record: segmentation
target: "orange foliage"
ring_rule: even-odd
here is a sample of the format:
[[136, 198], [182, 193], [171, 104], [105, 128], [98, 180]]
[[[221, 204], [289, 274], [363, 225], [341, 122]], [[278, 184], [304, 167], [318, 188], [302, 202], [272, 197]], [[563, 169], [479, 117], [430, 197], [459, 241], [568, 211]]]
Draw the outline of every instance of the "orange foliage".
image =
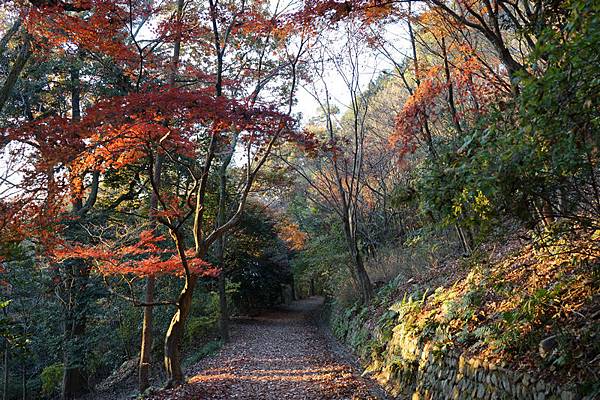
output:
[[[87, 259], [93, 262], [97, 271], [103, 275], [134, 275], [138, 276], [161, 275], [169, 275], [182, 276], [184, 272], [182, 261], [179, 255], [168, 249], [163, 248], [159, 245], [166, 240], [163, 236], [155, 236], [152, 231], [147, 230], [140, 233], [139, 241], [133, 244], [124, 246], [113, 244], [105, 244], [93, 246], [72, 245], [65, 243], [53, 250], [52, 255], [57, 262], [75, 258]], [[194, 249], [189, 249], [184, 256], [192, 274], [214, 277], [219, 274], [219, 269], [214, 267], [209, 263], [194, 256]]]
[[432, 122], [440, 112], [438, 105], [438, 98], [445, 88], [445, 84], [438, 79], [439, 66], [430, 69], [427, 75], [409, 98], [405, 102], [403, 108], [396, 118], [396, 131], [394, 135], [390, 136], [390, 141], [392, 145], [396, 146], [400, 143], [402, 152], [413, 152], [416, 148], [416, 142], [426, 122]]
[[433, 125], [442, 117], [449, 114], [449, 106], [447, 101], [448, 91], [451, 85], [455, 94], [454, 100], [457, 110], [456, 119], [468, 123], [479, 115], [488, 111], [490, 105], [506, 94], [503, 83], [495, 77], [490, 77], [485, 66], [468, 45], [452, 46], [453, 56], [451, 68], [451, 81], [447, 83], [444, 69], [442, 65], [433, 65], [421, 72], [420, 84], [406, 100], [402, 109], [396, 118], [396, 125], [395, 134], [390, 137], [390, 144], [399, 148], [402, 153], [413, 152], [416, 148], [426, 122]]
[[[249, 108], [235, 100], [215, 96], [213, 88], [190, 91], [172, 88], [167, 90], [144, 93], [137, 93], [100, 102], [88, 110], [87, 115], [74, 129], [88, 132], [88, 146], [71, 162], [72, 174], [79, 174], [91, 168], [103, 171], [110, 168], [117, 169], [136, 162], [149, 156], [158, 145], [163, 152], [175, 153], [193, 158], [198, 148], [194, 136], [199, 124], [210, 127], [210, 131], [214, 134], [231, 129], [243, 132], [241, 139], [258, 143], [267, 140], [272, 132], [289, 123], [289, 119], [273, 110], [261, 108]], [[165, 121], [177, 121], [177, 124], [167, 127]]]
[[301, 230], [298, 224], [287, 221], [281, 221], [283, 222], [277, 225], [277, 231], [279, 236], [291, 249], [296, 250], [302, 250], [308, 238], [307, 234]]
[[129, 17], [127, 1], [103, 0], [88, 0], [73, 3], [72, 7], [86, 12], [66, 12], [63, 5], [40, 7], [29, 7], [24, 24], [40, 48], [48, 50], [75, 46], [83, 49], [108, 55], [117, 60], [134, 60], [135, 54], [124, 44], [126, 23]]

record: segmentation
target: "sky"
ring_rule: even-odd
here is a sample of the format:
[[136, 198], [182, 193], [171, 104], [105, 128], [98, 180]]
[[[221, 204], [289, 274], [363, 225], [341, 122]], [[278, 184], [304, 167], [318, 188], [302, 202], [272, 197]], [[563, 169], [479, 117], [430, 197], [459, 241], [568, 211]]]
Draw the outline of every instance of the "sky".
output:
[[[363, 43], [359, 43], [361, 54], [358, 58], [359, 86], [363, 89], [367, 88], [370, 82], [378, 78], [383, 71], [390, 71], [394, 69], [394, 65], [383, 53], [380, 49], [370, 47]], [[306, 124], [310, 119], [319, 115], [321, 110], [319, 104], [314, 97], [316, 96], [323, 98], [324, 89], [322, 84], [302, 82], [297, 93], [297, 104], [294, 111], [302, 114], [301, 124]], [[398, 24], [389, 24], [383, 34], [386, 51], [393, 57], [395, 62], [400, 63], [410, 48], [410, 42], [405, 31], [404, 25]], [[334, 66], [330, 64], [326, 73], [325, 79], [330, 96], [330, 102], [339, 108], [341, 113], [348, 109], [350, 98], [349, 90], [343, 78]], [[328, 52], [332, 54], [338, 54], [344, 57], [345, 53], [343, 34], [339, 30], [332, 35], [340, 35], [340, 40], [332, 40], [328, 45]]]

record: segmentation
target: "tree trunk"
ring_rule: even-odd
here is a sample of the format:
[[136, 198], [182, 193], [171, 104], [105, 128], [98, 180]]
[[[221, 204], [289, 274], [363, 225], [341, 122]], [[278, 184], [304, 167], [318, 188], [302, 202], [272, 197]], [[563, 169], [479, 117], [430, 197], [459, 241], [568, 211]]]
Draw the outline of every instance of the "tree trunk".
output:
[[[64, 326], [64, 362], [62, 392], [62, 399], [69, 400], [88, 392], [87, 379], [84, 370], [85, 365], [84, 361], [85, 349], [83, 342], [85, 338], [87, 311], [87, 303], [86, 294], [90, 271], [84, 260], [80, 259], [67, 260], [63, 265], [69, 283], [66, 289], [65, 298], [67, 299]], [[74, 65], [71, 69], [71, 100], [72, 122], [78, 122], [81, 117], [81, 109], [80, 105], [81, 93], [80, 71], [78, 66]], [[93, 207], [96, 198], [99, 175], [97, 173], [94, 177], [94, 186], [85, 207], [86, 211]], [[81, 197], [74, 200], [73, 214], [81, 214], [84, 209]]]
[[63, 387], [62, 400], [71, 400], [76, 398], [82, 395], [87, 392], [87, 384], [86, 380], [78, 365], [74, 367], [69, 367], [65, 368], [63, 379]]
[[450, 70], [449, 62], [446, 47], [445, 39], [442, 36], [441, 41], [441, 47], [444, 60], [444, 68], [446, 80], [448, 87], [447, 99], [448, 103], [451, 113], [452, 121], [457, 131], [457, 134], [462, 134], [463, 132], [459, 120], [458, 114], [455, 103], [454, 98], [454, 93]]
[[[144, 393], [150, 385], [151, 354], [153, 338], [153, 307], [155, 283], [156, 279], [153, 275], [146, 278], [146, 284], [144, 298], [146, 305], [144, 308], [143, 317], [140, 356], [138, 372], [138, 384], [140, 393]], [[163, 156], [158, 154], [152, 167], [152, 175], [149, 179], [153, 179], [157, 188], [160, 188], [161, 182]], [[158, 196], [154, 191], [150, 199], [150, 207], [151, 213], [158, 209]], [[156, 218], [150, 214], [150, 226], [152, 230], [156, 230]]]
[[[417, 55], [416, 39], [410, 18], [407, 20], [409, 35], [411, 46], [413, 58], [413, 63], [415, 78], [415, 82], [417, 87], [419, 87], [421, 82], [420, 79], [420, 73]], [[436, 159], [437, 155], [435, 148], [431, 131], [429, 125], [427, 112], [423, 110], [418, 111], [423, 114], [424, 119], [424, 123], [421, 129], [429, 151], [433, 158]], [[409, 0], [408, 7], [408, 11], [411, 15], [411, 8], [412, 4]]]
[[[144, 307], [140, 356], [138, 376], [139, 380], [139, 389], [140, 393], [144, 393], [150, 385], [149, 376], [150, 378], [151, 357], [151, 353], [153, 337], [152, 331], [153, 327], [153, 307], [150, 305]], [[145, 303], [148, 304], [152, 303], [154, 299], [155, 277], [149, 275], [146, 279], [145, 296]]]
[[294, 301], [298, 300], [296, 288], [296, 284], [294, 279], [293, 278], [293, 274], [291, 280], [292, 296], [292, 300]]
[[[216, 254], [221, 271], [218, 278], [218, 288], [220, 309], [219, 318], [219, 325], [221, 338], [225, 342], [229, 342], [229, 318], [226, 291], [226, 275], [224, 258], [225, 246], [225, 239], [222, 235], [217, 241], [217, 245]], [[226, 183], [226, 169], [231, 159], [231, 156], [222, 163], [220, 170], [220, 177], [219, 200], [217, 219], [217, 227], [222, 226], [225, 222]]]
[[544, 225], [548, 227], [549, 226], [554, 222], [554, 213], [553, 208], [549, 200], [543, 200], [541, 211], [542, 221]]
[[[17, 33], [21, 26], [22, 22], [23, 21], [19, 18], [18, 20], [14, 22], [10, 29], [7, 30], [4, 35], [0, 40], [0, 57], [2, 58], [2, 62], [4, 62], [4, 53], [6, 50], [8, 44], [15, 34]], [[8, 61], [5, 62], [8, 63]]]
[[461, 243], [461, 244], [466, 255], [471, 255], [472, 251], [472, 247], [467, 235], [465, 235], [465, 233], [461, 227], [457, 224], [455, 224], [455, 228], [460, 239]]
[[81, 259], [71, 260], [70, 272], [71, 278], [75, 281], [71, 287], [68, 296], [73, 299], [67, 310], [67, 317], [64, 324], [64, 370], [63, 377], [62, 394], [61, 398], [64, 400], [71, 400], [89, 391], [84, 370], [84, 364], [85, 346], [82, 345], [85, 338], [86, 327], [87, 303], [85, 296], [86, 288], [89, 277], [89, 269]]
[[185, 279], [185, 284], [178, 298], [178, 308], [172, 319], [166, 334], [164, 348], [164, 365], [167, 377], [167, 381], [166, 388], [172, 388], [178, 386], [184, 383], [184, 376], [181, 367], [181, 343], [185, 329], [185, 325], [191, 309], [193, 293], [198, 278], [195, 275]]
[[366, 271], [362, 257], [355, 243], [355, 248], [353, 252], [353, 256], [356, 270], [356, 274], [361, 293], [362, 300], [366, 304], [372, 299], [373, 291], [372, 285], [369, 277]]
[[83, 394], [86, 393], [86, 381], [79, 368], [69, 368], [65, 370], [63, 389], [63, 393], [62, 398], [66, 400], [74, 399]]
[[[352, 271], [352, 276], [359, 288], [362, 301], [366, 304], [371, 300], [373, 291], [372, 284], [364, 266], [364, 263], [358, 247], [357, 239], [351, 226], [351, 218], [349, 216], [344, 222], [344, 231], [348, 248], [352, 258], [352, 262], [353, 266]], [[348, 215], [348, 210], [346, 210], [346, 215]]]
[[[147, 304], [144, 308], [139, 367], [138, 371], [139, 385], [139, 390], [141, 394], [146, 391], [150, 385], [149, 381], [151, 361], [151, 352], [153, 337], [153, 307], [151, 304], [154, 300], [155, 277], [149, 276], [146, 281], [145, 296], [145, 303]], [[168, 81], [170, 86], [175, 85], [180, 58], [181, 44], [181, 32], [178, 31], [175, 38]], [[156, 189], [160, 187], [161, 183], [163, 155], [158, 152], [153, 166], [150, 179], [154, 179]], [[177, 22], [181, 21], [183, 12], [184, 0], [177, 0], [177, 5], [175, 17]], [[153, 191], [150, 201], [150, 211], [158, 210], [158, 193]], [[150, 219], [152, 230], [156, 229], [156, 217], [151, 214]]]
[[[219, 291], [220, 313], [220, 334], [224, 342], [229, 342], [229, 313], [226, 294], [226, 268], [224, 260], [226, 238], [224, 234], [217, 239], [216, 255], [221, 271], [218, 279]], [[216, 226], [217, 229], [225, 223], [226, 217], [227, 185], [227, 168], [231, 162], [234, 150], [237, 143], [238, 134], [235, 134], [228, 150], [219, 168], [219, 199]]]
[[21, 373], [22, 371], [22, 400], [26, 400], [27, 398], [27, 381], [26, 370], [25, 366], [22, 366]]
[[66, 330], [65, 335], [68, 343], [75, 349], [71, 348], [65, 350], [65, 364], [63, 378], [63, 385], [62, 400], [71, 400], [87, 392], [88, 391], [86, 378], [83, 372], [83, 367], [78, 359], [82, 354], [75, 354], [80, 346], [72, 346], [77, 341], [81, 340], [85, 332], [85, 323], [79, 322], [74, 322], [72, 327], [65, 327]]
[[7, 392], [9, 375], [8, 372], [9, 344], [8, 341], [5, 337], [4, 361], [3, 359], [3, 400], [7, 400]]
[[222, 270], [219, 276], [218, 281], [219, 296], [220, 310], [220, 333], [221, 337], [224, 342], [228, 342], [230, 338], [229, 335], [229, 313], [227, 300], [226, 287], [226, 277], [224, 271]]
[[31, 54], [29, 35], [25, 34], [24, 41], [17, 57], [0, 91], [0, 112], [1, 112], [5, 104], [11, 95], [14, 87]]

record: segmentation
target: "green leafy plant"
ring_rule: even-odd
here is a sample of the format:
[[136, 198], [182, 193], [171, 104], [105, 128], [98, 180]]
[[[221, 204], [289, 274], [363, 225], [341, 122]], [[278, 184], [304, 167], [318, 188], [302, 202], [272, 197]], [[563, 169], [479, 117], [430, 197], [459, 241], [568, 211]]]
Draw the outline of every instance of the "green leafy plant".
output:
[[57, 363], [46, 367], [42, 371], [41, 375], [42, 387], [42, 392], [46, 395], [52, 395], [58, 392], [61, 385], [63, 373], [63, 363]]

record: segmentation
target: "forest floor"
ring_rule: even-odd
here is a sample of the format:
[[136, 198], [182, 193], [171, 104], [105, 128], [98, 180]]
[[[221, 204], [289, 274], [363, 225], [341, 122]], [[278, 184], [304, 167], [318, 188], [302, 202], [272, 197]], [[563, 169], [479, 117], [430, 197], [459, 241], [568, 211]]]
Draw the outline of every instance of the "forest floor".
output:
[[210, 400], [233, 399], [295, 400], [360, 399], [385, 399], [384, 394], [375, 382], [360, 376], [360, 371], [352, 356], [338, 344], [325, 327], [320, 326], [317, 318], [323, 299], [316, 297], [294, 302], [289, 306], [270, 311], [253, 318], [236, 319], [232, 325], [231, 340], [216, 354], [208, 357], [186, 371], [189, 380], [187, 385], [171, 390], [164, 390], [151, 397], [152, 400], [172, 400], [205, 399]]

